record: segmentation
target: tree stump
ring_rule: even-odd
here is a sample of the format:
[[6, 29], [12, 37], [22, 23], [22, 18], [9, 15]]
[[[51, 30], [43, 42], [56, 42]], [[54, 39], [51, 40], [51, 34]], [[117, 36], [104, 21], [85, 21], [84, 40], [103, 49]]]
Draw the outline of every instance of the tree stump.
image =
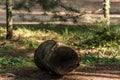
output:
[[38, 67], [41, 69], [50, 71], [59, 75], [63, 75], [73, 70], [77, 67], [79, 66], [80, 58], [79, 58], [77, 53], [71, 48], [67, 46], [56, 42], [57, 41], [52, 40], [48, 40], [46, 41], [41, 44], [40, 45], [35, 51], [34, 59], [35, 63], [37, 66]]

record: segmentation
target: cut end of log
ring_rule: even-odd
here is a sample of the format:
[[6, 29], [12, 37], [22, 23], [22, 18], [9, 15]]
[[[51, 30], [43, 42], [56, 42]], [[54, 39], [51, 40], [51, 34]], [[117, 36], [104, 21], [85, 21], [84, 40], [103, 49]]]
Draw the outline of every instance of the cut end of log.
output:
[[56, 54], [52, 56], [50, 60], [51, 68], [53, 68], [56, 73], [59, 74], [65, 74], [71, 71], [77, 67], [79, 66], [79, 59], [77, 54], [74, 50], [69, 47], [63, 46], [58, 47], [56, 50], [55, 50], [53, 54]]
[[79, 59], [78, 55], [73, 49], [69, 47], [64, 45], [65, 44], [59, 44], [55, 41], [53, 40], [49, 40], [44, 42], [36, 49], [34, 58], [35, 62], [35, 63], [39, 68], [50, 71], [59, 75], [63, 75], [73, 70], [77, 67], [79, 66], [80, 59]]

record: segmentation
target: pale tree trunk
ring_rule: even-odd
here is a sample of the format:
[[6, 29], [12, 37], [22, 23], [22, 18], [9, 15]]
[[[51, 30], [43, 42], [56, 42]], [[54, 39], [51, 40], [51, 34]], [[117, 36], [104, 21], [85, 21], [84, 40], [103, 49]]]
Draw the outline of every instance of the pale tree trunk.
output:
[[103, 3], [104, 4], [103, 7], [104, 12], [103, 10], [104, 18], [106, 19], [107, 23], [106, 23], [109, 27], [110, 23], [110, 0], [104, 0]]
[[6, 39], [11, 39], [13, 35], [13, 30], [12, 32], [13, 28], [12, 17], [12, 0], [6, 0], [6, 26], [7, 30]]

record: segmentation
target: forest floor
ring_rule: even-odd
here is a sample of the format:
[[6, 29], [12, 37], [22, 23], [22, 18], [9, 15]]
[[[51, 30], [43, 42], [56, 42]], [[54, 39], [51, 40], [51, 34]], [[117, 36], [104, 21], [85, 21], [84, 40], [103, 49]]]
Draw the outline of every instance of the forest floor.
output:
[[63, 76], [56, 76], [52, 74], [51, 74], [48, 72], [41, 71], [41, 70], [35, 67], [34, 68], [32, 67], [28, 67], [20, 69], [15, 69], [7, 70], [6, 72], [2, 73], [0, 73], [0, 80], [120, 80], [120, 67], [118, 66], [101, 66], [97, 67], [83, 67], [85, 68], [81, 67], [77, 68], [76, 70], [67, 74]]
[[[109, 37], [106, 33], [108, 32], [98, 32], [102, 31], [103, 27], [85, 26], [73, 27], [67, 26], [63, 27], [63, 26], [59, 28], [57, 24], [56, 28], [55, 25], [38, 25], [38, 29], [37, 26], [31, 26], [33, 27], [17, 26], [19, 27], [16, 26], [13, 32], [14, 32], [14, 38], [11, 40], [6, 40], [5, 37], [6, 31], [5, 26], [1, 27], [0, 28], [0, 80], [120, 80], [120, 49], [119, 40], [120, 42], [119, 33], [120, 28], [118, 24], [118, 26], [110, 27], [114, 29], [108, 33], [110, 33]], [[33, 58], [34, 52], [40, 43], [44, 41], [49, 39], [53, 39], [64, 43], [74, 48], [77, 52], [86, 54], [91, 53], [91, 56], [87, 55], [82, 59], [81, 60], [80, 65], [78, 68], [71, 72], [62, 76], [58, 76], [54, 75], [49, 72], [46, 72], [41, 70], [35, 66]], [[94, 56], [94, 52], [95, 53], [99, 56], [99, 54], [104, 57], [99, 58]], [[81, 42], [82, 40], [86, 42], [86, 41], [90, 41], [89, 43], [85, 44]], [[110, 38], [110, 40], [108, 39], [107, 41], [106, 37]], [[82, 46], [79, 45], [82, 43]], [[111, 32], [115, 32], [114, 34]], [[95, 37], [94, 39], [94, 35], [96, 35]], [[113, 38], [115, 39], [111, 39], [111, 37]], [[81, 47], [84, 46], [84, 48]], [[97, 47], [95, 46], [98, 45]]]

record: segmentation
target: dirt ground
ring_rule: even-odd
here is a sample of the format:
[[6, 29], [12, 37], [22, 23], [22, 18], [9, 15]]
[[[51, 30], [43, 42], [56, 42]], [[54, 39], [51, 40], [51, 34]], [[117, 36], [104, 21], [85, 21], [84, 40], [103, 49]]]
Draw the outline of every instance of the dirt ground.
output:
[[[120, 80], [120, 65], [116, 66], [112, 65], [110, 66], [99, 66], [93, 67], [95, 66], [91, 67], [93, 66], [88, 67], [90, 66], [86, 67], [81, 67], [81, 66], [79, 67], [74, 71], [67, 74], [63, 76], [58, 76], [54, 75], [49, 72], [46, 72], [41, 70], [36, 67], [29, 67], [17, 69], [11, 68], [8, 70], [4, 72], [0, 72], [0, 80]], [[119, 23], [120, 21], [120, 17], [119, 12], [117, 15], [116, 13], [113, 15], [110, 16], [114, 19], [110, 20], [114, 22], [112, 23]], [[4, 22], [5, 20], [5, 11], [4, 9], [0, 9], [0, 18], [2, 21], [0, 21], [1, 24], [3, 20]], [[18, 21], [22, 19], [18, 19], [18, 17], [19, 17], [17, 13], [16, 15], [14, 14], [13, 16], [16, 22], [17, 19]], [[114, 13], [114, 9], [115, 11], [119, 11], [119, 8], [118, 7], [118, 6], [115, 7], [118, 9], [118, 10], [115, 9], [113, 7], [113, 11]], [[115, 5], [118, 4], [116, 5], [120, 5], [119, 3], [117, 3], [116, 1]], [[42, 15], [40, 18], [43, 20], [43, 19]], [[46, 20], [49, 17], [45, 17]], [[28, 19], [28, 17], [30, 16], [26, 15]], [[15, 56], [14, 53], [13, 55]]]
[[[107, 65], [102, 66], [104, 65], [100, 66], [102, 65], [94, 66], [84, 66], [84, 68], [81, 64], [77, 69], [69, 73], [64, 75], [65, 76], [57, 76], [48, 72], [43, 71], [38, 68], [34, 66], [35, 67], [31, 66], [33, 67], [26, 67], [17, 69], [13, 67], [8, 67], [10, 68], [5, 67], [5, 71], [0, 71], [0, 80], [120, 80], [120, 65], [111, 65], [107, 66]], [[29, 54], [33, 52], [28, 52], [31, 50], [18, 50], [18, 52], [14, 52], [18, 54], [14, 55], [16, 54], [9, 54], [12, 56], [22, 56], [20, 55], [24, 56], [25, 55], [19, 53], [23, 53], [29, 53]], [[32, 53], [31, 55], [27, 55], [30, 57], [33, 57]], [[23, 51], [25, 52], [20, 52]], [[1, 68], [0, 70], [2, 70]]]
[[54, 75], [49, 72], [46, 72], [39, 69], [35, 67], [34, 68], [32, 67], [23, 68], [19, 69], [12, 69], [7, 71], [3, 73], [0, 73], [0, 80], [120, 80], [120, 66], [101, 66], [97, 67], [79, 67], [74, 71], [67, 74], [63, 76], [58, 76]]

